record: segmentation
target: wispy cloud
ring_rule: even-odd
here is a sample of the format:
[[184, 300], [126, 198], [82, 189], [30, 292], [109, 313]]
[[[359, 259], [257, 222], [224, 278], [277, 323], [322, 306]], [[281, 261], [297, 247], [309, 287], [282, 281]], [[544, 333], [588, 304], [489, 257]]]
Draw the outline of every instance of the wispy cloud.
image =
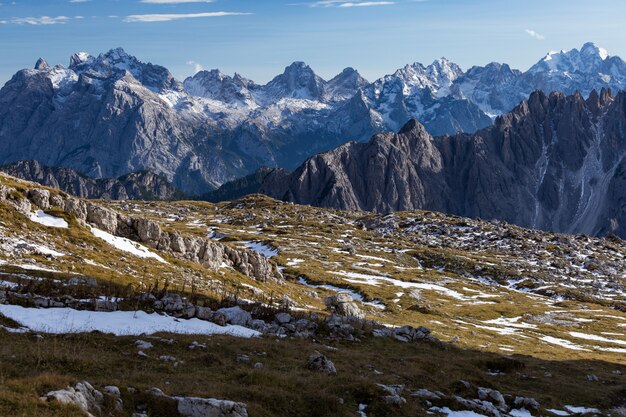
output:
[[194, 73], [197, 73], [203, 70], [204, 69], [202, 65], [196, 62], [196, 61], [191, 60], [186, 62], [187, 65], [193, 66], [194, 70]]
[[229, 12], [208, 12], [206, 13], [180, 14], [154, 14], [132, 15], [127, 16], [124, 20], [124, 22], [132, 23], [137, 22], [142, 22], [146, 23], [159, 22], [187, 19], [198, 18], [214, 17], [233, 16], [248, 15], [251, 13]]
[[526, 29], [525, 32], [530, 36], [536, 39], [540, 40], [544, 40], [545, 38], [545, 36], [535, 31], [530, 29]]
[[64, 24], [68, 22], [71, 18], [66, 16], [58, 16], [54, 17], [46, 16], [42, 16], [38, 17], [25, 17], [13, 18], [6, 20], [0, 20], [0, 24], [6, 24], [29, 25], [47, 25]]
[[174, 4], [195, 3], [211, 3], [215, 1], [213, 0], [143, 0], [139, 1], [142, 3], [157, 4]]
[[393, 5], [397, 3], [394, 1], [360, 1], [338, 0], [320, 0], [310, 3], [303, 3], [311, 7], [333, 7], [342, 8], [363, 7]]

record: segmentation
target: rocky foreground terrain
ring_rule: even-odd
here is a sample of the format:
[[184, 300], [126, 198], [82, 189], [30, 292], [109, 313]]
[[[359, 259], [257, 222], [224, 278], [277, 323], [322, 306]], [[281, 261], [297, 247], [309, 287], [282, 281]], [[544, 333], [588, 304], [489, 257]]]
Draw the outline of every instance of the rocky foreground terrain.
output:
[[81, 200], [62, 192], [0, 174], [0, 415], [76, 416], [385, 416], [389, 415], [524, 416], [624, 415], [626, 404], [626, 243], [614, 234], [603, 238], [548, 233], [516, 227], [499, 221], [483, 221], [424, 211], [407, 211], [386, 215], [300, 206], [257, 195], [226, 203]]

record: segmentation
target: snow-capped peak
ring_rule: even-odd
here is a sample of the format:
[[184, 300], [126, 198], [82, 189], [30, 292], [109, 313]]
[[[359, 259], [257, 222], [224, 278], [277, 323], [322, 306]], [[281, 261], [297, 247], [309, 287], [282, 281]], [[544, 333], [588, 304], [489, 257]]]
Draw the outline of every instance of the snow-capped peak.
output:
[[589, 42], [584, 44], [580, 51], [581, 55], [593, 57], [597, 56], [604, 60], [609, 57], [608, 51], [606, 49], [596, 46], [593, 42]]
[[75, 67], [93, 60], [93, 58], [89, 53], [85, 52], [80, 52], [73, 54], [70, 58], [70, 68]]
[[314, 73], [312, 69], [303, 62], [297, 61], [285, 68], [284, 72], [276, 77], [263, 87], [265, 97], [269, 99], [275, 101], [285, 98], [291, 98], [313, 100], [318, 100], [322, 99], [324, 93], [325, 81]]
[[548, 70], [552, 71], [583, 72], [597, 72], [598, 68], [609, 56], [608, 52], [603, 48], [598, 47], [593, 42], [588, 42], [583, 45], [580, 50], [574, 48], [568, 51], [562, 50], [559, 52], [551, 51], [547, 53], [545, 57], [532, 67], [529, 72], [534, 73]]

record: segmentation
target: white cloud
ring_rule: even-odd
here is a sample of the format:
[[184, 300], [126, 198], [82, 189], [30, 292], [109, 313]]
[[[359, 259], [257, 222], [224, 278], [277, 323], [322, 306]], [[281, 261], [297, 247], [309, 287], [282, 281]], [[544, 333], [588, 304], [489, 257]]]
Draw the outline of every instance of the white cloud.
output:
[[339, 5], [338, 7], [344, 8], [349, 7], [363, 7], [374, 6], [391, 5], [396, 4], [395, 2], [391, 1], [372, 1], [368, 2], [347, 2]]
[[45, 25], [64, 24], [72, 18], [65, 16], [48, 17], [50, 16], [42, 16], [40, 17], [32, 17], [14, 18], [0, 21], [0, 23], [5, 24], [31, 25]]
[[180, 14], [155, 14], [133, 15], [128, 16], [123, 20], [128, 23], [141, 22], [162, 22], [176, 20], [195, 18], [214, 17], [248, 15], [251, 13], [227, 12], [208, 12], [206, 13]]
[[338, 0], [322, 0], [311, 3], [306, 3], [311, 7], [336, 7], [341, 8], [364, 7], [374, 6], [393, 5], [397, 3], [394, 1], [360, 1]]
[[174, 4], [193, 3], [211, 3], [215, 1], [213, 0], [143, 0], [139, 1], [142, 3], [159, 4]]
[[192, 60], [188, 61], [187, 60], [186, 64], [194, 67], [194, 73], [197, 73], [203, 70], [203, 66], [200, 64]]
[[535, 31], [530, 29], [526, 29], [525, 32], [530, 36], [536, 39], [540, 40], [544, 40], [545, 38], [545, 36]]
[[90, 0], [69, 0], [69, 3], [86, 3], [92, 1]]

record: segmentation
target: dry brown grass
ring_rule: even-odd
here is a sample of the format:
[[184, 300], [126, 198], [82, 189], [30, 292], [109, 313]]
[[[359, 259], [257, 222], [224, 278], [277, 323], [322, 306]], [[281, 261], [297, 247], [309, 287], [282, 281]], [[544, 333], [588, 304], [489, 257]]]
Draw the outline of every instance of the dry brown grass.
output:
[[[97, 333], [65, 336], [44, 335], [41, 340], [29, 335], [9, 334], [0, 330], [0, 415], [70, 416], [72, 411], [60, 410], [39, 402], [38, 397], [51, 389], [61, 388], [72, 382], [87, 380], [97, 386], [110, 384], [144, 390], [155, 386], [172, 395], [196, 396], [228, 399], [247, 402], [251, 416], [354, 416], [359, 403], [369, 404], [368, 416], [408, 416], [425, 415], [422, 405], [407, 394], [408, 403], [402, 408], [389, 407], [380, 400], [382, 393], [375, 383], [406, 384], [408, 389], [426, 388], [452, 394], [461, 378], [475, 385], [495, 388], [505, 393], [534, 397], [545, 407], [559, 407], [568, 404], [608, 408], [615, 405], [616, 399], [626, 387], [624, 377], [611, 372], [617, 369], [626, 374], [626, 367], [597, 361], [547, 361], [525, 356], [510, 358], [484, 352], [436, 346], [428, 343], [405, 344], [389, 339], [368, 338], [360, 342], [333, 343], [333, 350], [307, 340], [261, 338], [248, 340], [227, 337], [175, 336], [172, 344], [148, 338], [156, 347], [146, 351], [151, 358], [139, 358], [134, 342], [138, 337], [116, 337]], [[313, 373], [304, 367], [307, 357], [315, 350], [321, 351], [333, 360], [338, 370], [337, 377]], [[130, 395], [123, 389], [128, 408], [143, 403], [147, 404], [151, 416], [166, 416], [150, 397]], [[157, 359], [161, 355], [171, 355], [184, 362], [177, 366]], [[207, 350], [188, 350], [192, 340], [207, 344]], [[241, 363], [236, 360], [238, 354], [250, 355], [250, 363]], [[487, 375], [487, 371], [496, 368], [506, 373], [496, 376]], [[587, 374], [597, 375], [601, 382], [586, 381]], [[253, 369], [254, 362], [263, 362], [263, 369]]]

